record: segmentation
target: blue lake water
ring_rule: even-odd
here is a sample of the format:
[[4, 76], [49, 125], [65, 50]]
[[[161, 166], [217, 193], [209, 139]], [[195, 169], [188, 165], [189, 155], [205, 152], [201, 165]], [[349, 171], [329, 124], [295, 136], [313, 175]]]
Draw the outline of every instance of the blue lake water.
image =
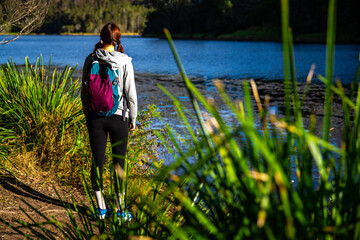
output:
[[[223, 79], [236, 79], [253, 78], [263, 80], [278, 80], [283, 78], [282, 45], [276, 42], [249, 42], [194, 40], [175, 40], [175, 44], [188, 75], [208, 79], [218, 78]], [[85, 57], [92, 51], [95, 44], [99, 40], [99, 36], [72, 36], [40, 35], [38, 36], [23, 36], [14, 42], [0, 47], [0, 63], [6, 63], [10, 57], [18, 64], [23, 64], [27, 55], [32, 63], [42, 54], [46, 65], [51, 54], [53, 64], [74, 66], [78, 64], [81, 69]], [[177, 74], [178, 70], [166, 40], [155, 38], [130, 37], [124, 36], [122, 41], [125, 51], [133, 60], [135, 71], [160, 74]], [[326, 46], [322, 44], [294, 44], [297, 77], [299, 81], [304, 81], [312, 63], [316, 64], [315, 74], [325, 74], [325, 66]], [[346, 44], [337, 44], [335, 58], [335, 77], [340, 78], [343, 83], [348, 83], [353, 80], [358, 64], [360, 45]]]

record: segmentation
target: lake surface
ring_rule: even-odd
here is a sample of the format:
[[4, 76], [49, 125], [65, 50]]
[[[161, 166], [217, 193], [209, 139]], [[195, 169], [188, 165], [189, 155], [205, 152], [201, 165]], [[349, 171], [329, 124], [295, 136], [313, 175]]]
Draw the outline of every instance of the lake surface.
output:
[[[216, 78], [225, 79], [237, 79], [252, 78], [262, 80], [278, 80], [283, 79], [282, 44], [275, 42], [248, 42], [226, 41], [192, 40], [175, 40], [176, 46], [188, 76], [200, 77], [208, 80]], [[72, 36], [40, 35], [38, 36], [23, 36], [14, 42], [0, 47], [0, 63], [6, 63], [10, 57], [18, 64], [23, 64], [27, 55], [32, 63], [42, 54], [46, 65], [51, 54], [53, 64], [62, 66], [66, 65], [82, 67], [85, 57], [92, 51], [95, 44], [99, 40], [99, 36]], [[129, 37], [124, 35], [122, 42], [125, 52], [132, 58], [135, 71], [142, 73], [169, 74], [177, 74], [178, 70], [166, 40], [154, 38]], [[322, 44], [294, 44], [297, 77], [299, 81], [304, 81], [312, 63], [316, 64], [315, 74], [325, 75], [325, 66], [326, 46]], [[340, 78], [343, 83], [348, 83], [353, 80], [357, 68], [360, 49], [360, 45], [340, 44], [336, 46], [335, 63], [335, 77]]]

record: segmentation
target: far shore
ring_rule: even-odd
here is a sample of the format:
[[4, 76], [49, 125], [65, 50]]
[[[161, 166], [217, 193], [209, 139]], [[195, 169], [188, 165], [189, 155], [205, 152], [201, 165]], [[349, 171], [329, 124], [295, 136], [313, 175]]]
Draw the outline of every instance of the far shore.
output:
[[[270, 30], [272, 31], [255, 30], [249, 29], [251, 30], [242, 30], [229, 34], [223, 34], [216, 36], [212, 34], [203, 33], [187, 34], [172, 34], [172, 39], [183, 40], [204, 40], [227, 41], [255, 41], [278, 42], [282, 42], [281, 34], [276, 31]], [[311, 34], [307, 34], [295, 35], [293, 39], [294, 43], [317, 43], [326, 44], [326, 33], [313, 33]], [[348, 34], [338, 34], [336, 38], [336, 43], [347, 44], [360, 44], [360, 36], [356, 37]], [[165, 35], [162, 33], [149, 33], [147, 34], [139, 33], [126, 32], [121, 34], [124, 36], [133, 36], [151, 38], [165, 38]], [[60, 33], [56, 34], [46, 33], [30, 33], [29, 35], [48, 35], [71, 36], [98, 36], [100, 33]], [[0, 33], [0, 36], [12, 35], [16, 35], [18, 33], [14, 33]]]
[[[30, 33], [26, 35], [58, 35], [81, 36], [97, 36], [100, 34], [98, 33], [61, 33], [57, 34], [45, 33]], [[141, 36], [141, 33], [137, 33], [125, 32], [126, 33], [121, 33], [123, 37], [124, 36]], [[6, 36], [7, 35], [16, 35], [18, 34], [13, 32], [7, 33], [1, 33], [0, 31], [0, 35]]]

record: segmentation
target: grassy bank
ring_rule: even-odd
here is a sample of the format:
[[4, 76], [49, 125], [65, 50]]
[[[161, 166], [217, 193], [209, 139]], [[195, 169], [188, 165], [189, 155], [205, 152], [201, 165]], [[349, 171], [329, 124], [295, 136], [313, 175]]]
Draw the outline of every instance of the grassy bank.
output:
[[[69, 185], [80, 185], [82, 172], [88, 177], [90, 172], [91, 156], [87, 131], [80, 98], [79, 99], [80, 84], [79, 79], [73, 79], [72, 75], [75, 70], [68, 67], [60, 71], [50, 65], [52, 60], [46, 68], [41, 57], [35, 65], [30, 65], [29, 60], [25, 60], [26, 64], [20, 68], [13, 61], [2, 67], [0, 74], [0, 104], [1, 140], [2, 144], [1, 151], [3, 157], [1, 161], [2, 170], [7, 170], [14, 173], [24, 173], [32, 176], [45, 175], [45, 179], [60, 181]], [[130, 173], [134, 176], [146, 177], [152, 173], [151, 167], [143, 167], [147, 164], [151, 165], [153, 160], [160, 161], [156, 156], [156, 148], [158, 144], [151, 128], [151, 118], [158, 114], [155, 106], [149, 106], [147, 110], [140, 112], [138, 127], [129, 137], [129, 147], [128, 156]], [[110, 158], [110, 144], [107, 151], [107, 157]], [[141, 143], [143, 139], [148, 139], [146, 144]]]

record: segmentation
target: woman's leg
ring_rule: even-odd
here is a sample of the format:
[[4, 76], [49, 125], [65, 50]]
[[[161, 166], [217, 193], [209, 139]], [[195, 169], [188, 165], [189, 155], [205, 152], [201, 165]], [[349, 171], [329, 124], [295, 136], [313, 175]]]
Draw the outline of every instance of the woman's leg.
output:
[[123, 208], [122, 204], [123, 204], [122, 198], [123, 198], [124, 191], [122, 188], [122, 181], [125, 176], [125, 158], [127, 149], [128, 135], [129, 130], [127, 121], [122, 121], [122, 117], [118, 115], [113, 115], [110, 119], [108, 128], [111, 142], [112, 146], [113, 162], [115, 173], [115, 187], [117, 206], [119, 208]]
[[94, 117], [87, 122], [90, 142], [91, 150], [92, 148], [93, 161], [91, 169], [91, 180], [93, 189], [94, 189], [99, 209], [99, 215], [100, 219], [104, 219], [107, 211], [103, 212], [101, 211], [107, 209], [105, 201], [103, 194], [103, 178], [102, 178], [105, 159], [105, 154], [107, 138], [107, 133], [103, 125], [103, 119], [98, 117]]
[[93, 161], [91, 169], [91, 176], [92, 186], [94, 191], [98, 192], [103, 190], [103, 178], [102, 178], [105, 159], [105, 154], [107, 138], [107, 134], [106, 130], [103, 125], [104, 118], [93, 118], [88, 121], [88, 128], [90, 141], [90, 145], [92, 150], [93, 157]]

